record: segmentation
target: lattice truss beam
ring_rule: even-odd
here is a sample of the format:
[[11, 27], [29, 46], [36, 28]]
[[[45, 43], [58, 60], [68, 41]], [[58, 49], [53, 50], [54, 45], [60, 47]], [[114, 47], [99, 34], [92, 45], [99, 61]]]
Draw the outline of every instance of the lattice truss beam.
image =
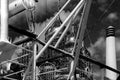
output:
[[[1, 69], [2, 74], [0, 76], [1, 79], [6, 78], [6, 79], [15, 80], [17, 79], [13, 76], [18, 75], [22, 77], [18, 79], [20, 80], [59, 80], [63, 79], [72, 80], [77, 80], [77, 78], [81, 78], [83, 77], [87, 74], [89, 74], [93, 75], [93, 73], [86, 71], [87, 67], [90, 68], [90, 62], [95, 64], [101, 67], [106, 68], [120, 74], [120, 72], [110, 67], [93, 60], [88, 57], [90, 57], [89, 53], [86, 48], [85, 48], [83, 39], [86, 27], [87, 21], [88, 16], [92, 0], [80, 0], [79, 2], [70, 13], [68, 17], [62, 22], [60, 20], [60, 13], [69, 5], [72, 0], [68, 0], [59, 10], [56, 14], [45, 27], [40, 33], [40, 34], [36, 35], [34, 30], [31, 30], [34, 32], [29, 32], [25, 30], [17, 28], [14, 27], [9, 25], [9, 28], [16, 32], [17, 32], [28, 37], [28, 38], [24, 37], [19, 41], [12, 43], [8, 41], [8, 18], [9, 18], [17, 14], [22, 11], [30, 8], [31, 13], [34, 9], [33, 8], [31, 12], [31, 8], [35, 7], [34, 2], [38, 2], [37, 1], [31, 0], [33, 2], [28, 3], [29, 0], [16, 0], [16, 1], [12, 3], [8, 6], [8, 0], [1, 0], [1, 4], [5, 4], [1, 6], [1, 17], [2, 15], [1, 22], [1, 31], [2, 31], [0, 35], [1, 36], [0, 41], [0, 52], [1, 50], [0, 57], [0, 65], [6, 64], [6, 63], [15, 68], [14, 71], [11, 71], [8, 73]], [[38, 38], [42, 36], [42, 35], [47, 36], [46, 40], [42, 41]], [[11, 60], [11, 57], [14, 53], [20, 55], [15, 58]], [[32, 26], [29, 27], [36, 27], [34, 22], [31, 22]], [[43, 46], [40, 50], [38, 49], [39, 45], [43, 45]], [[79, 22], [76, 22], [76, 17], [77, 19], [79, 15]], [[85, 67], [80, 68], [84, 63], [85, 60]], [[60, 60], [63, 61], [64, 65], [60, 63]], [[87, 55], [85, 56], [81, 55], [83, 54]], [[8, 12], [8, 8], [9, 6], [9, 10]], [[91, 78], [89, 77], [87, 76], [87, 78]], [[77, 23], [77, 25], [74, 24]], [[32, 76], [32, 77], [29, 76], [33, 75]], [[80, 76], [83, 75], [85, 75], [84, 76]], [[18, 2], [21, 1], [23, 2]]]

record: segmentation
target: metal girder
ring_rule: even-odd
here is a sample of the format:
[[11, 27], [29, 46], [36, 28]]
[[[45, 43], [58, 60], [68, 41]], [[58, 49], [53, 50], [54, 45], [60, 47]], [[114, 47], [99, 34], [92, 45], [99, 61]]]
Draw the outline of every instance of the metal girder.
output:
[[77, 66], [80, 53], [80, 49], [82, 48], [82, 43], [85, 31], [88, 17], [89, 12], [92, 0], [85, 0], [84, 10], [82, 16], [82, 18], [81, 18], [78, 31], [76, 45], [75, 50], [74, 54], [75, 52], [75, 56], [74, 59], [71, 63], [71, 68], [68, 79], [66, 80], [70, 80], [71, 78], [74, 74], [76, 67]]
[[[103, 64], [97, 61], [91, 59], [82, 55], [80, 55], [80, 59], [81, 58], [92, 63], [97, 65], [103, 68], [106, 68], [115, 72], [119, 74], [120, 74], [120, 71], [117, 70]], [[24, 34], [20, 31], [22, 30], [19, 31], [18, 30], [20, 29], [16, 29], [16, 33], [18, 31], [18, 33], [25, 35], [29, 37], [30, 38], [26, 38], [21, 41], [16, 42], [13, 44], [19, 45], [25, 42], [28, 42], [32, 40], [35, 40], [39, 43], [44, 46], [46, 43], [37, 39], [33, 37], [32, 39], [31, 36], [25, 34], [26, 33], [28, 33], [26, 30]], [[54, 47], [50, 45], [47, 47], [56, 51], [67, 55], [68, 54], [70, 54], [68, 52], [58, 49], [54, 48]], [[74, 59], [74, 57], [70, 55], [67, 56], [72, 57], [70, 58]], [[43, 61], [39, 62], [38, 63], [39, 66], [39, 63], [45, 62]], [[35, 34], [31, 33], [30, 34], [37, 36]], [[50, 60], [54, 60], [52, 59], [47, 59]], [[45, 61], [47, 61], [46, 59]], [[62, 57], [62, 56], [61, 55], [61, 57]]]

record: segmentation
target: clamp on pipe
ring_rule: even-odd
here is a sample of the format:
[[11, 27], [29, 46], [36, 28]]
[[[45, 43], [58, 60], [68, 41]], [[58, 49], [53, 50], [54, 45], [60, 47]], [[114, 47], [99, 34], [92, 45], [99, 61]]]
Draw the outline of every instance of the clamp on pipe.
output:
[[36, 0], [21, 0], [22, 3], [26, 10], [27, 9], [34, 9], [35, 8], [35, 4]]

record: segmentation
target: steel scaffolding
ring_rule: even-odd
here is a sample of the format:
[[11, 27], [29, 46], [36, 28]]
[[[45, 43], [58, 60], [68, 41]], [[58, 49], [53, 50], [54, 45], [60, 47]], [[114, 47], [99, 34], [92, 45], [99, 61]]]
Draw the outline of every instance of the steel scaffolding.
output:
[[[36, 0], [29, 0], [33, 2], [33, 4], [27, 3], [30, 1], [28, 0], [17, 0], [10, 4], [8, 9], [8, 0], [1, 0], [1, 23], [0, 44], [0, 65], [2, 65], [7, 63], [11, 66], [10, 70], [8, 66], [8, 72], [2, 71], [3, 74], [0, 74], [0, 79], [5, 79], [16, 80], [15, 75], [18, 75], [20, 78], [17, 80], [64, 80], [62, 79], [69, 80], [73, 80], [82, 79], [82, 77], [87, 77], [86, 79], [92, 80], [92, 78], [90, 79], [91, 76], [89, 77], [86, 75], [91, 74], [93, 74], [86, 71], [91, 68], [90, 64], [92, 63], [97, 65], [103, 68], [106, 68], [119, 74], [120, 74], [120, 71], [117, 70], [91, 59], [90, 56], [89, 51], [85, 48], [84, 44], [84, 40], [83, 40], [85, 32], [87, 25], [86, 27], [89, 12], [92, 1], [93, 0], [79, 0], [79, 2], [70, 13], [66, 19], [62, 23], [56, 22], [61, 12], [69, 5], [72, 0], [68, 0], [50, 21], [40, 33], [41, 34], [36, 35], [35, 32], [29, 32], [25, 30], [14, 27], [10, 25], [8, 25], [8, 18], [9, 18], [25, 10], [30, 8], [30, 9], [34, 7], [35, 5]], [[8, 27], [14, 31], [28, 37], [24, 37], [17, 42], [11, 43], [8, 40]], [[78, 16], [79, 14], [80, 16], [79, 22], [77, 27], [77, 32], [73, 31], [73, 33], [72, 33], [70, 29], [72, 28], [76, 29], [72, 26], [75, 20]], [[47, 40], [45, 42], [40, 40], [39, 37], [43, 36], [41, 35], [47, 36]], [[17, 57], [13, 59], [11, 59], [12, 55], [16, 53]], [[39, 45], [43, 45], [42, 49], [40, 50], [38, 49]], [[58, 24], [61, 26], [55, 26], [52, 24]], [[82, 69], [79, 65], [85, 65]], [[68, 32], [70, 32], [69, 35], [71, 37], [68, 37]], [[62, 61], [63, 59], [63, 63], [59, 62]], [[67, 41], [71, 41], [69, 42], [67, 44]], [[60, 44], [63, 42], [65, 44]], [[42, 33], [46, 33], [46, 35], [44, 34]], [[61, 64], [65, 63], [65, 65]], [[53, 29], [58, 28], [55, 30]], [[76, 35], [73, 34], [77, 33]]]

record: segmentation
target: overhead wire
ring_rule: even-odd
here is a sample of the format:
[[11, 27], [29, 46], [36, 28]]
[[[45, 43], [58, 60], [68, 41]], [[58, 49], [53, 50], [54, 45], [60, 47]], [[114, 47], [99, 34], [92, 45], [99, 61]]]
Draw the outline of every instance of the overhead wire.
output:
[[[103, 13], [104, 14], [100, 14], [102, 15], [98, 18], [98, 21], [101, 21], [103, 17], [112, 5], [114, 4], [115, 0], [112, 0], [112, 1], [109, 5], [105, 10]], [[87, 32], [86, 35], [87, 36], [90, 43], [90, 47], [93, 43], [90, 36], [89, 31], [87, 28], [86, 31]], [[96, 75], [93, 73], [92, 73], [92, 74]], [[90, 72], [90, 74], [91, 74], [91, 73]]]
[[91, 38], [90, 33], [88, 29], [86, 29], [86, 36], [87, 36], [90, 43], [90, 46], [94, 44], [93, 43]]
[[[100, 20], [100, 23], [102, 19], [106, 13], [114, 3], [116, 0], [112, 0], [110, 4], [108, 6], [100, 16], [98, 19], [99, 22]], [[87, 28], [86, 31], [88, 33], [86, 33], [90, 42], [90, 45], [94, 44], [93, 43], [90, 36], [89, 31]]]
[[112, 0], [112, 1], [104, 11], [102, 15], [101, 13], [101, 15], [98, 19], [98, 21], [101, 21], [103, 17], [110, 8], [114, 3], [116, 0]]
[[[112, 0], [110, 4], [108, 6], [100, 16], [98, 19], [99, 22], [100, 20], [100, 23], [103, 17], [110, 8], [114, 3], [116, 0]], [[88, 37], [88, 39], [90, 43], [91, 46], [93, 43], [91, 39], [89, 30], [87, 28], [86, 31], [87, 33], [86, 34]]]

